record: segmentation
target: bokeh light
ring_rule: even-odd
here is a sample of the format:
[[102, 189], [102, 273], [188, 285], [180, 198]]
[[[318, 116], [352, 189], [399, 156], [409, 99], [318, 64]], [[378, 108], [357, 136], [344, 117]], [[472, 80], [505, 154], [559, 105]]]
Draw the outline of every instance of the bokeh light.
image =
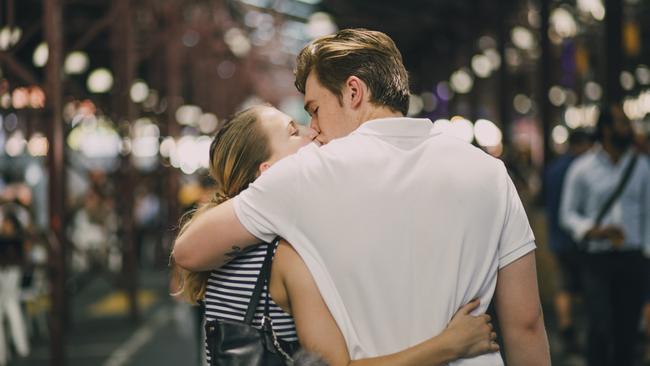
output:
[[502, 133], [498, 126], [495, 125], [492, 121], [485, 119], [478, 119], [474, 125], [474, 136], [477, 142], [480, 146], [487, 147], [494, 147], [499, 145], [502, 141]]
[[38, 45], [34, 51], [32, 61], [33, 59], [33, 64], [37, 67], [44, 67], [46, 64], [48, 60], [49, 56], [49, 49], [47, 44], [43, 42]]
[[465, 94], [471, 91], [474, 82], [472, 77], [464, 68], [453, 73], [450, 78], [450, 85], [454, 91], [460, 94]]
[[89, 76], [87, 82], [87, 89], [93, 93], [105, 93], [111, 90], [113, 83], [113, 76], [110, 70], [104, 68], [100, 68], [93, 71]]
[[66, 58], [64, 64], [64, 69], [67, 74], [73, 75], [80, 74], [84, 73], [87, 69], [89, 64], [89, 59], [86, 53], [80, 51], [76, 51], [70, 53]]
[[561, 125], [556, 125], [552, 130], [552, 139], [554, 143], [559, 145], [563, 144], [567, 141], [569, 136], [569, 132], [568, 130], [565, 126]]
[[130, 96], [132, 101], [136, 103], [141, 103], [145, 101], [149, 95], [149, 88], [147, 84], [142, 80], [136, 80], [133, 84], [130, 89]]

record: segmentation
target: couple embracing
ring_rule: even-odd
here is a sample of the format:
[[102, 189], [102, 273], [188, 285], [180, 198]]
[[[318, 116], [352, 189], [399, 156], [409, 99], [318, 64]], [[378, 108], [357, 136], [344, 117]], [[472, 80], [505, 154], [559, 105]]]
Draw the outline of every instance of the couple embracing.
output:
[[[504, 365], [489, 317], [483, 313], [494, 300], [507, 365], [550, 365], [550, 357], [537, 286], [534, 238], [523, 206], [502, 162], [467, 143], [434, 131], [430, 119], [405, 118], [409, 96], [408, 76], [393, 40], [383, 33], [361, 29], [349, 29], [312, 41], [298, 55], [295, 85], [305, 98], [305, 108], [311, 117], [311, 129], [303, 128], [271, 106], [255, 106], [233, 116], [216, 135], [210, 148], [210, 172], [219, 187], [213, 199], [184, 224], [174, 246], [173, 258], [183, 277], [183, 295], [193, 301], [204, 301], [206, 321], [250, 321], [259, 328], [267, 318], [285, 351], [297, 344], [332, 365]], [[213, 364], [219, 364], [212, 352], [223, 351], [207, 348]]]

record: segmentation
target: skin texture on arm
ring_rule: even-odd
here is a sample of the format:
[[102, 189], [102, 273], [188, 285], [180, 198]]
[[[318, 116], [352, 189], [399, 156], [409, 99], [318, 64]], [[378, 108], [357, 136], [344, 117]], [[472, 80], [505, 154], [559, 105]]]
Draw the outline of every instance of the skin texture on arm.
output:
[[499, 270], [495, 295], [496, 313], [500, 324], [506, 355], [506, 364], [514, 366], [524, 365], [529, 366], [544, 365], [551, 365], [548, 340], [544, 324], [538, 289], [534, 251]]
[[196, 272], [218, 268], [229, 261], [247, 247], [260, 241], [249, 233], [240, 222], [235, 213], [231, 199], [215, 207], [208, 209], [195, 220], [176, 240], [172, 254], [176, 263], [183, 268]]
[[400, 352], [384, 356], [351, 361], [344, 338], [320, 294], [311, 274], [300, 257], [289, 244], [281, 242], [276, 254], [271, 283], [271, 292], [275, 302], [287, 310], [293, 315], [301, 345], [310, 352], [320, 355], [332, 366], [389, 366], [413, 366], [442, 365], [462, 357], [470, 357], [485, 353], [498, 351], [498, 346], [490, 341], [496, 337], [489, 322], [489, 316], [483, 315], [475, 317], [468, 314], [480, 304], [475, 301], [463, 307], [450, 323], [448, 330], [439, 335]]

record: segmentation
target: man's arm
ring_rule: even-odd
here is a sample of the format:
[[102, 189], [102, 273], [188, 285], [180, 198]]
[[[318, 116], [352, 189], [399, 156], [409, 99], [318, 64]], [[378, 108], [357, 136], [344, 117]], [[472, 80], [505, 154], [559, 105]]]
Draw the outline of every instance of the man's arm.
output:
[[184, 232], [176, 239], [172, 254], [176, 263], [180, 266], [191, 271], [201, 271], [210, 270], [221, 266], [237, 255], [248, 246], [258, 243], [260, 240], [248, 232], [238, 219], [235, 213], [232, 200], [229, 200], [215, 207], [209, 209], [194, 219]]
[[440, 366], [463, 357], [473, 357], [486, 353], [498, 351], [499, 347], [490, 340], [495, 338], [487, 315], [473, 316], [469, 314], [479, 306], [479, 301], [474, 301], [459, 310], [443, 333], [402, 351], [383, 356], [354, 360], [350, 360], [346, 344], [343, 336], [321, 295], [311, 274], [300, 257], [288, 243], [280, 242], [274, 262], [274, 273], [278, 269], [289, 300], [291, 313], [294, 318], [301, 346], [308, 351], [323, 357], [331, 366]]
[[506, 354], [507, 364], [513, 366], [524, 365], [528, 366], [539, 365], [550, 365], [550, 354], [548, 341], [543, 320], [543, 316], [539, 298], [534, 251], [531, 252], [499, 270], [495, 295], [495, 300], [497, 317], [500, 324]]
[[581, 181], [580, 171], [573, 165], [567, 173], [563, 186], [560, 208], [560, 225], [570, 233], [575, 242], [581, 242], [593, 228], [594, 224], [594, 220], [587, 217], [580, 213], [580, 208], [584, 202], [584, 196], [587, 192]]

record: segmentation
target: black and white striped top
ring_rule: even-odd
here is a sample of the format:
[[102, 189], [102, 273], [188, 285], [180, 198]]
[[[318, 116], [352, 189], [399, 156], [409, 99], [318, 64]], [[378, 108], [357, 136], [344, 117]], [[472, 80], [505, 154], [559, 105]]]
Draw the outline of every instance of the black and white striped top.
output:
[[[204, 301], [205, 309], [204, 317], [206, 322], [212, 320], [221, 320], [225, 319], [239, 321], [244, 321], [245, 314], [256, 282], [260, 274], [261, 268], [269, 245], [277, 245], [264, 243], [254, 247], [250, 250], [243, 253], [222, 267], [211, 272], [206, 288]], [[279, 338], [289, 342], [297, 341], [297, 335], [295, 326], [292, 316], [284, 311], [270, 297], [269, 302], [270, 317], [275, 331]], [[253, 320], [253, 326], [261, 326], [261, 321], [264, 311], [264, 303], [268, 286], [264, 286]], [[206, 341], [206, 359], [210, 361], [210, 356]]]

